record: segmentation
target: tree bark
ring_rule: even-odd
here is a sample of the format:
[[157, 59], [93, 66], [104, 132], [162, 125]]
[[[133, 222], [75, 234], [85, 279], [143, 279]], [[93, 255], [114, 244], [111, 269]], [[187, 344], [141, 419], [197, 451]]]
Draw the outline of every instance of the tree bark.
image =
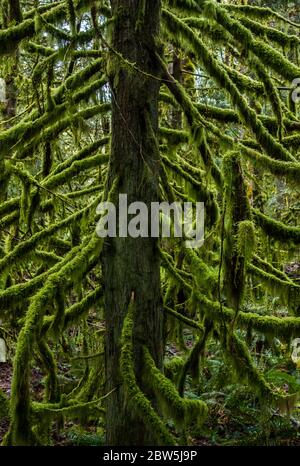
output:
[[[137, 201], [144, 202], [149, 208], [151, 202], [159, 201], [159, 182], [160, 160], [156, 137], [158, 133], [158, 99], [160, 80], [152, 77], [158, 75], [155, 58], [156, 40], [159, 32], [160, 14], [160, 0], [111, 0], [113, 14], [116, 18], [111, 40], [109, 74], [112, 97], [112, 135], [108, 190], [115, 179], [119, 178], [119, 193], [128, 194], [128, 204]], [[107, 399], [106, 409], [107, 427], [107, 444], [112, 445], [146, 445], [155, 444], [155, 440], [139, 415], [129, 408], [119, 369], [120, 340], [123, 324], [131, 297], [134, 292], [136, 313], [133, 334], [135, 366], [138, 383], [143, 389], [141, 377], [143, 363], [141, 349], [143, 344], [149, 348], [158, 367], [162, 367], [163, 353], [162, 337], [163, 315], [160, 290], [160, 263], [157, 239], [149, 238], [117, 238], [107, 240], [102, 257], [103, 265], [106, 324], [106, 368], [107, 392], [116, 389]], [[131, 67], [124, 59], [136, 65]]]

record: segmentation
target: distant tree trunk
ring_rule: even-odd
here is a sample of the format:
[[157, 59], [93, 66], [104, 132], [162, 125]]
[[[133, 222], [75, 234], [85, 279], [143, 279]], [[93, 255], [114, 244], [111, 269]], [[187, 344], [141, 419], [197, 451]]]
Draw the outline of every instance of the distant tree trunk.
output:
[[[2, 116], [7, 122], [4, 126], [7, 130], [11, 125], [11, 119], [16, 116], [17, 104], [17, 91], [15, 81], [18, 69], [18, 47], [13, 47], [11, 54], [14, 60], [9, 73], [5, 77], [5, 102], [1, 109]], [[6, 4], [2, 5], [2, 26], [5, 28], [9, 27], [12, 23], [19, 23], [22, 19], [19, 1], [15, 0], [11, 0]], [[7, 189], [10, 177], [6, 170], [3, 161], [0, 165], [0, 202], [4, 202], [7, 197]]]
[[[156, 137], [158, 133], [158, 108], [159, 80], [149, 76], [158, 74], [155, 63], [156, 38], [159, 32], [160, 12], [160, 0], [111, 0], [114, 18], [116, 17], [111, 43], [109, 73], [112, 96], [112, 132], [111, 155], [108, 190], [115, 178], [119, 177], [119, 193], [128, 194], [128, 203], [141, 201], [150, 207], [150, 203], [159, 200], [159, 182], [160, 160]], [[150, 238], [127, 238], [109, 239], [103, 252], [104, 292], [107, 330], [106, 339], [106, 369], [107, 391], [115, 390], [107, 399], [106, 411], [107, 423], [107, 442], [111, 445], [147, 445], [155, 443], [147, 427], [137, 413], [133, 413], [127, 405], [119, 370], [120, 336], [132, 293], [135, 297], [136, 316], [133, 333], [135, 365], [138, 381], [141, 386], [140, 375], [142, 371], [142, 345], [147, 345], [158, 367], [162, 366], [163, 353], [162, 336], [162, 313], [160, 289], [160, 261], [157, 240]], [[119, 54], [130, 62], [136, 64], [134, 68], [122, 60]]]

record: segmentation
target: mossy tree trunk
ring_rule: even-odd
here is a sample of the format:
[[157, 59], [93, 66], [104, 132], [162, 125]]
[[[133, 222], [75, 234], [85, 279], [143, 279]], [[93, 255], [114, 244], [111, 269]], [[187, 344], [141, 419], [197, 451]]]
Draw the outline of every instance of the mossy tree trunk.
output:
[[[159, 31], [160, 13], [160, 0], [111, 0], [113, 14], [116, 18], [111, 40], [110, 61], [108, 68], [112, 95], [112, 132], [111, 155], [108, 190], [117, 176], [119, 180], [118, 192], [128, 195], [128, 203], [143, 201], [149, 208], [151, 202], [159, 201], [159, 182], [160, 160], [156, 136], [158, 132], [158, 98], [160, 82], [149, 75], [158, 75], [155, 58], [156, 40]], [[105, 301], [107, 333], [106, 340], [106, 369], [107, 391], [115, 390], [107, 399], [106, 411], [107, 425], [107, 442], [111, 445], [134, 445], [153, 444], [155, 441], [139, 414], [133, 411], [126, 397], [126, 391], [122, 383], [119, 370], [120, 336], [130, 300], [134, 296], [136, 314], [133, 333], [134, 349], [134, 361], [138, 383], [142, 386], [142, 346], [147, 345], [158, 367], [162, 366], [163, 353], [162, 336], [162, 312], [160, 288], [160, 263], [157, 239], [143, 238], [118, 237], [107, 242], [103, 254], [104, 295]], [[123, 58], [136, 65], [133, 67], [127, 64]]]
[[[5, 80], [5, 94], [6, 102], [2, 106], [1, 111], [3, 118], [8, 122], [3, 126], [7, 129], [10, 128], [12, 121], [16, 114], [17, 104], [17, 90], [15, 81], [16, 79], [18, 67], [18, 46], [12, 48], [10, 60], [11, 60], [10, 68], [9, 72], [6, 72]], [[19, 23], [22, 19], [19, 1], [17, 0], [10, 0], [7, 4], [3, 1], [2, 10], [2, 19], [3, 25], [1, 26], [6, 28], [13, 24]], [[0, 202], [4, 202], [7, 198], [7, 189], [10, 177], [6, 170], [3, 162], [0, 162]]]

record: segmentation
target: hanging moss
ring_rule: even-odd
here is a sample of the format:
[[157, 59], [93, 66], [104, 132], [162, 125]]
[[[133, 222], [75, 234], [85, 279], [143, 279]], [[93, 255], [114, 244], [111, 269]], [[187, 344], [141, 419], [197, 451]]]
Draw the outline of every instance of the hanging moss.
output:
[[272, 9], [267, 7], [261, 7], [253, 5], [244, 4], [240, 4], [236, 5], [231, 3], [230, 5], [225, 5], [227, 4], [221, 5], [226, 9], [230, 10], [230, 12], [234, 12], [239, 13], [248, 17], [252, 17], [262, 19], [278, 19], [283, 22], [291, 25], [299, 29], [299, 24], [293, 22], [287, 18], [281, 15]]
[[266, 70], [264, 65], [254, 56], [251, 60], [253, 61], [254, 67], [259, 77], [263, 83], [265, 89], [265, 93], [268, 98], [270, 102], [275, 116], [277, 120], [278, 131], [277, 134], [279, 141], [282, 142], [284, 130], [283, 121], [283, 107], [279, 93], [267, 71]]
[[55, 175], [51, 175], [41, 186], [46, 187], [44, 188], [50, 189], [57, 186], [61, 186], [77, 175], [78, 175], [91, 168], [98, 167], [108, 162], [109, 158], [108, 154], [97, 154], [99, 155], [91, 156], [82, 160], [76, 160], [67, 168], [59, 172]]
[[13, 307], [17, 304], [21, 302], [26, 302], [26, 299], [36, 293], [43, 284], [52, 269], [52, 268], [48, 269], [50, 270], [39, 275], [24, 283], [13, 285], [2, 291], [0, 291], [0, 301], [1, 313], [9, 313], [9, 309]]
[[[64, 314], [64, 330], [74, 325], [80, 321], [90, 309], [98, 303], [103, 294], [103, 290], [101, 286], [95, 290], [87, 295], [79, 302], [72, 305], [71, 307], [67, 308]], [[42, 333], [43, 333], [51, 329], [54, 320], [54, 316], [45, 316], [43, 320]]]
[[186, 277], [183, 276], [181, 271], [174, 266], [168, 257], [165, 253], [161, 251], [161, 253], [162, 265], [167, 268], [171, 272], [173, 277], [177, 280], [179, 284], [183, 285], [183, 288], [187, 290], [191, 293], [193, 291], [193, 287], [186, 281]]
[[29, 226], [28, 223], [29, 201], [28, 203], [30, 196], [30, 184], [27, 180], [22, 183], [22, 192], [20, 202], [20, 223], [24, 229], [26, 231], [27, 231]]
[[[96, 254], [98, 257], [103, 242], [95, 235], [87, 244], [73, 249], [62, 261], [59, 271], [49, 276], [43, 287], [35, 296], [31, 303], [28, 311], [26, 315], [25, 323], [20, 333], [18, 340], [14, 365], [11, 405], [12, 413], [12, 421], [10, 427], [10, 432], [12, 436], [12, 442], [15, 444], [35, 444], [36, 442], [32, 429], [32, 425], [30, 421], [30, 409], [29, 372], [31, 356], [34, 341], [42, 323], [42, 318], [48, 303], [52, 300], [58, 288], [63, 289], [63, 284], [66, 276], [74, 279], [78, 278], [78, 274], [83, 275], [88, 267], [89, 260]], [[76, 254], [74, 257], [74, 250]]]
[[[259, 143], [270, 157], [276, 158], [289, 161], [293, 159], [292, 155], [268, 133], [256, 115], [255, 111], [247, 104], [246, 100], [232, 81], [224, 69], [222, 68], [203, 42], [191, 29], [178, 18], [167, 10], [163, 9], [163, 18], [170, 33], [171, 40], [183, 40], [192, 52], [194, 52], [210, 75], [217, 81], [220, 86], [228, 92], [233, 104], [237, 107], [244, 122], [252, 131]], [[298, 76], [299, 73], [296, 67], [293, 73], [293, 77]]]
[[[211, 332], [223, 345], [227, 361], [232, 361], [238, 379], [251, 385], [259, 394], [274, 403], [284, 398], [267, 384], [233, 326], [246, 331], [249, 347], [253, 331], [263, 333], [269, 340], [278, 337], [284, 342], [299, 334], [300, 317], [277, 317], [265, 315], [258, 303], [256, 312], [245, 312], [242, 307], [245, 285], [264, 282], [266, 291], [281, 297], [293, 313], [299, 301], [299, 287], [283, 272], [255, 255], [256, 237], [254, 223], [280, 242], [287, 240], [297, 244], [298, 229], [276, 221], [250, 207], [251, 186], [247, 186], [244, 173], [256, 182], [257, 174], [252, 174], [253, 164], [259, 168], [259, 177], [266, 171], [296, 184], [299, 180], [299, 164], [296, 158], [300, 125], [295, 107], [292, 115], [278, 93], [277, 83], [298, 73], [299, 67], [286, 58], [286, 52], [294, 54], [292, 49], [280, 53], [271, 43], [292, 47], [299, 44], [297, 37], [257, 22], [244, 16], [274, 18], [268, 9], [249, 9], [207, 0], [166, 0], [164, 4], [162, 38], [167, 39], [166, 58], [174, 51], [182, 59], [182, 74], [204, 72], [217, 83], [198, 103], [198, 89], [186, 88], [172, 76], [158, 52], [150, 55], [156, 61], [158, 75], [149, 77], [169, 93], [161, 92], [161, 114], [165, 126], [173, 109], [184, 114], [183, 130], [161, 126], [157, 143], [161, 153], [160, 200], [205, 201], [208, 222], [206, 248], [183, 251], [184, 238], [173, 243], [162, 241], [162, 246], [173, 254], [161, 250], [162, 264], [161, 271], [165, 321], [174, 323], [174, 336], [184, 349], [185, 358], [174, 358], [166, 363], [166, 378], [157, 367], [148, 349], [143, 349], [132, 333], [135, 324], [134, 303], [130, 303], [122, 334], [120, 369], [123, 384], [115, 389], [126, 392], [125, 412], [137, 414], [159, 443], [175, 445], [176, 441], [157, 407], [161, 408], [166, 419], [175, 419], [177, 427], [186, 428], [192, 422], [202, 423], [208, 410], [204, 402], [182, 399], [187, 373], [197, 382], [199, 374], [199, 361]], [[22, 92], [19, 108], [23, 112], [11, 118], [11, 127], [4, 122], [0, 138], [0, 163], [10, 175], [9, 195], [21, 194], [0, 204], [1, 238], [8, 248], [0, 248], [0, 271], [5, 279], [0, 294], [1, 317], [13, 317], [20, 329], [14, 366], [11, 409], [12, 420], [5, 444], [36, 444], [49, 442], [49, 427], [52, 421], [67, 417], [81, 421], [105, 416], [100, 395], [104, 387], [102, 351], [87, 348], [87, 324], [79, 327], [84, 336], [83, 375], [69, 393], [60, 395], [53, 347], [60, 338], [65, 352], [65, 330], [87, 321], [88, 312], [102, 312], [103, 296], [99, 258], [103, 242], [93, 232], [95, 206], [103, 196], [109, 159], [108, 153], [111, 103], [104, 85], [108, 80], [103, 75], [111, 45], [106, 42], [107, 27], [114, 23], [108, 3], [91, 5], [85, 0], [68, 0], [62, 4], [57, 2], [27, 11], [18, 25], [0, 30], [0, 55], [19, 45], [22, 58], [24, 50], [37, 63], [32, 82], [27, 81], [27, 73], [17, 76]], [[43, 363], [46, 373], [45, 400], [41, 403], [32, 402], [30, 391], [31, 363], [33, 358]], [[182, 340], [185, 328], [199, 337], [190, 353]], [[144, 380], [136, 371], [134, 361], [137, 349], [144, 352]], [[135, 31], [142, 36], [146, 1], [141, 0]], [[80, 31], [80, 11], [87, 13], [93, 27]], [[136, 64], [118, 55], [128, 72], [143, 73]], [[218, 267], [224, 258], [224, 290], [228, 305], [224, 304]], [[231, 99], [232, 109], [206, 105], [216, 98], [218, 102]], [[226, 240], [224, 251], [219, 247], [223, 220]], [[156, 138], [157, 127], [151, 128], [150, 137]], [[44, 37], [51, 37], [52, 47], [48, 47]], [[100, 139], [85, 146], [96, 134]], [[223, 214], [220, 219], [220, 206], [224, 199]], [[264, 257], [263, 245], [259, 244], [259, 253]], [[115, 111], [119, 103], [112, 97]], [[262, 101], [267, 102], [264, 109], [259, 109]], [[85, 120], [96, 117], [89, 125]]]
[[297, 162], [286, 162], [278, 160], [275, 160], [248, 147], [240, 143], [239, 146], [243, 155], [249, 159], [253, 164], [259, 168], [265, 169], [275, 176], [280, 177], [286, 177], [290, 181], [295, 183], [299, 179], [300, 171], [300, 164]]
[[[262, 315], [258, 313], [240, 311], [236, 319], [236, 325], [242, 328], [251, 328], [263, 334], [273, 337], [275, 336], [284, 340], [290, 341], [290, 338], [295, 337], [299, 334], [300, 328], [300, 318], [294, 317], [287, 317], [281, 318], [279, 317]], [[235, 313], [232, 309], [224, 306], [221, 308], [219, 303], [213, 302], [204, 296], [196, 293], [197, 301], [203, 306], [203, 310], [209, 319], [218, 322], [222, 322], [222, 320], [229, 323], [234, 319]]]
[[105, 416], [105, 410], [100, 406], [102, 398], [88, 402], [83, 402], [81, 403], [76, 400], [68, 400], [67, 402], [55, 403], [43, 403], [33, 402], [32, 406], [33, 416], [39, 417], [47, 415], [51, 418], [56, 418], [63, 415], [71, 419], [80, 419], [84, 415], [90, 415]]
[[188, 14], [197, 12], [198, 13], [202, 12], [201, 11], [201, 7], [198, 3], [197, 0], [167, 0], [168, 5], [174, 9], [179, 11], [181, 13], [188, 13]]
[[259, 278], [259, 283], [263, 282], [267, 290], [269, 290], [272, 296], [276, 295], [280, 298], [282, 303], [286, 306], [288, 306], [289, 310], [297, 314], [298, 309], [300, 302], [300, 287], [287, 278], [288, 279], [283, 279], [269, 272], [267, 272], [252, 264], [248, 265], [248, 272], [253, 275]]
[[260, 268], [266, 269], [266, 271], [286, 282], [290, 283], [291, 285], [295, 285], [295, 284], [289, 277], [286, 273], [273, 266], [273, 265], [266, 260], [264, 260], [257, 255], [254, 255], [253, 260], [253, 264], [259, 267]]
[[102, 104], [100, 105], [94, 105], [62, 119], [55, 123], [51, 126], [44, 130], [42, 134], [35, 136], [31, 142], [27, 144], [23, 147], [19, 147], [17, 155], [17, 159], [23, 159], [29, 156], [32, 152], [32, 148], [40, 143], [45, 140], [50, 140], [55, 139], [58, 135], [60, 133], [71, 126], [82, 123], [85, 120], [97, 115], [107, 112], [110, 108], [110, 104]]
[[60, 335], [64, 326], [65, 314], [65, 300], [64, 296], [63, 291], [59, 286], [56, 291], [54, 296], [55, 300], [56, 307], [53, 321], [51, 327], [52, 332], [56, 335]]
[[[300, 318], [294, 317], [280, 317], [261, 315], [258, 311], [257, 313], [249, 312], [244, 312], [240, 310], [236, 318], [236, 326], [243, 328], [251, 328], [265, 335], [276, 336], [290, 342], [291, 337], [297, 337], [300, 331]], [[219, 302], [212, 301], [204, 295], [198, 292], [194, 289], [180, 276], [180, 272], [163, 256], [163, 266], [167, 268], [170, 273], [183, 287], [188, 293], [194, 293], [196, 301], [201, 306], [201, 310], [204, 312], [208, 319], [218, 323], [222, 322], [229, 323], [234, 320], [236, 312], [231, 308], [224, 306], [221, 307]]]
[[[206, 104], [200, 103], [196, 103], [195, 106], [197, 109], [204, 117], [215, 120], [218, 122], [228, 124], [233, 123], [238, 124], [238, 123], [242, 124], [242, 120], [238, 112], [237, 112], [231, 108], [221, 108]], [[173, 141], [172, 137], [174, 136], [174, 144], [183, 143], [187, 141], [187, 133], [182, 131], [175, 130], [168, 128], [161, 128], [162, 135], [170, 136], [169, 140]], [[278, 123], [275, 117], [267, 115], [261, 114], [256, 116], [272, 134], [276, 135], [278, 131]], [[283, 122], [286, 131], [298, 131], [300, 128], [299, 122], [291, 120], [285, 116]], [[161, 100], [176, 107], [176, 103], [169, 94], [163, 93], [161, 91], [160, 96]], [[263, 94], [263, 84], [258, 82], [259, 86], [258, 93]], [[229, 73], [236, 71], [226, 66], [226, 71]], [[236, 83], [240, 90], [243, 86], [239, 83]], [[247, 78], [247, 76], [241, 74], [242, 78]], [[229, 75], [234, 82], [233, 76]]]
[[0, 271], [2, 272], [13, 266], [18, 262], [20, 262], [24, 259], [26, 255], [30, 254], [33, 249], [42, 241], [46, 239], [51, 236], [58, 231], [66, 227], [70, 224], [79, 220], [84, 214], [88, 210], [95, 209], [99, 202], [99, 199], [97, 199], [86, 207], [71, 215], [65, 219], [35, 234], [29, 239], [24, 241], [16, 246], [15, 249], [8, 254], [2, 259], [0, 259]]
[[206, 264], [202, 258], [192, 249], [188, 249], [186, 252], [186, 258], [193, 273], [193, 279], [197, 290], [206, 292], [209, 288], [209, 294], [213, 296], [216, 294], [218, 285], [218, 274], [216, 270]]
[[284, 225], [283, 223], [268, 216], [256, 209], [253, 209], [254, 218], [256, 222], [265, 232], [267, 234], [272, 237], [282, 241], [291, 240], [296, 244], [300, 244], [300, 228], [292, 226]]
[[265, 404], [271, 404], [282, 401], [285, 397], [283, 393], [277, 392], [273, 389], [265, 379], [263, 375], [256, 367], [249, 352], [246, 344], [238, 337], [236, 333], [233, 333], [232, 337], [228, 338], [226, 351], [228, 359], [231, 360], [239, 379], [245, 383], [249, 383], [259, 395], [262, 403]]
[[47, 376], [46, 383], [45, 401], [50, 403], [54, 403], [59, 402], [60, 396], [60, 392], [57, 375], [57, 369], [55, 360], [52, 352], [49, 346], [45, 341], [46, 340], [41, 339], [38, 343], [38, 348], [45, 368], [48, 374]]
[[[35, 28], [35, 19], [25, 19], [21, 23], [17, 25], [1, 31], [0, 36], [0, 44], [1, 42], [0, 51], [0, 55], [9, 54], [13, 48], [17, 44], [24, 39], [33, 37], [36, 33]], [[64, 19], [66, 13], [65, 8], [66, 8], [65, 4], [58, 4], [52, 8], [48, 10], [48, 9], [41, 15], [42, 19], [48, 23], [58, 21]], [[89, 0], [80, 0], [77, 4], [76, 10], [78, 14], [89, 6]]]
[[181, 321], [188, 327], [194, 328], [197, 330], [201, 332], [203, 332], [204, 329], [202, 325], [195, 321], [176, 311], [172, 309], [167, 306], [164, 306], [165, 311], [171, 316]]
[[214, 224], [218, 218], [218, 213], [219, 209], [215, 199], [214, 193], [208, 190], [206, 186], [202, 182], [195, 179], [193, 175], [192, 175], [182, 168], [178, 164], [173, 162], [166, 157], [163, 157], [163, 162], [169, 167], [183, 178], [189, 182], [192, 186], [196, 188], [198, 196], [198, 198], [208, 206], [210, 206], [211, 223]]
[[249, 17], [240, 17], [239, 20], [244, 26], [251, 30], [251, 32], [257, 36], [259, 36], [263, 39], [267, 38], [283, 47], [287, 46], [288, 47], [298, 46], [300, 43], [300, 41], [296, 34], [287, 34], [273, 27], [269, 27], [257, 21], [255, 21]]
[[162, 374], [156, 366], [152, 358], [148, 349], [144, 347], [143, 351], [145, 364], [145, 368], [144, 377], [148, 384], [155, 392], [160, 402], [160, 406], [167, 416], [173, 418], [179, 426], [187, 426], [195, 420], [199, 426], [203, 423], [207, 415], [207, 406], [202, 400], [192, 400], [181, 398], [172, 382]]
[[9, 403], [7, 398], [4, 394], [2, 390], [0, 390], [0, 420], [9, 416]]
[[[12, 147], [18, 148], [18, 146], [23, 146], [26, 140], [27, 145], [33, 138], [35, 143], [37, 142], [35, 136], [52, 124], [65, 116], [66, 110], [67, 112], [70, 103], [66, 102], [55, 106], [54, 110], [45, 113], [40, 117], [34, 120], [19, 123], [12, 128], [1, 133], [0, 138], [1, 147], [0, 156], [5, 154], [12, 149]], [[72, 104], [74, 105], [85, 99], [102, 87], [106, 82], [106, 78], [102, 77], [85, 86], [83, 89], [73, 93], [72, 98]]]
[[246, 265], [250, 262], [253, 256], [255, 250], [256, 242], [256, 237], [255, 226], [251, 220], [245, 220], [238, 223], [237, 242], [237, 251], [239, 256], [244, 258]]
[[[264, 94], [264, 87], [262, 83], [241, 73], [235, 69], [230, 67], [223, 63], [221, 65], [228, 74], [233, 83], [237, 86], [240, 91], [244, 91], [249, 93], [255, 96], [260, 97]], [[257, 117], [260, 118], [260, 116]]]
[[237, 20], [231, 17], [226, 11], [226, 10], [219, 5], [215, 5], [215, 20], [221, 25], [234, 37], [245, 46], [246, 50], [250, 50], [263, 62], [265, 66], [268, 66], [286, 79], [291, 81], [295, 78], [299, 76], [299, 71], [298, 67], [288, 60], [276, 49], [268, 45], [265, 41], [263, 42], [259, 39], [253, 37], [252, 33]]
[[[168, 81], [171, 91], [174, 95], [176, 100], [181, 105], [187, 120], [190, 130], [190, 137], [192, 145], [196, 145], [196, 151], [201, 157], [205, 166], [206, 172], [211, 174], [216, 183], [219, 188], [222, 186], [222, 179], [220, 171], [213, 159], [203, 131], [199, 130], [205, 124], [197, 110], [192, 103], [189, 97], [181, 86], [174, 80], [170, 81], [171, 77], [169, 74]], [[161, 128], [162, 135], [171, 137], [171, 144], [175, 139], [179, 144], [179, 138], [184, 143], [186, 136], [186, 132], [175, 130], [175, 132], [172, 130]], [[218, 204], [212, 199], [207, 203], [211, 208], [212, 225], [217, 220], [219, 213]], [[176, 166], [169, 159], [165, 159], [166, 163], [176, 170]], [[192, 175], [191, 184], [194, 185], [193, 181], [194, 177]]]
[[221, 27], [216, 24], [214, 24], [206, 19], [202, 17], [197, 17], [190, 16], [185, 18], [184, 17], [184, 21], [189, 27], [201, 30], [201, 33], [212, 39], [216, 42], [222, 44], [227, 44], [230, 40], [230, 35]]
[[[85, 157], [91, 153], [108, 140], [106, 138], [91, 145], [76, 154], [65, 162], [61, 163], [51, 174], [45, 181], [40, 184], [27, 173], [19, 170], [16, 172], [16, 165], [12, 170], [24, 178], [28, 190], [28, 181], [37, 186], [47, 189], [56, 187], [68, 182], [73, 177], [85, 170], [98, 166], [108, 161], [108, 155], [101, 154], [85, 159]], [[29, 196], [24, 192], [23, 199], [25, 200], [27, 207], [25, 207], [25, 219], [30, 227], [32, 221], [33, 215], [39, 204], [38, 191], [32, 191], [31, 198], [28, 206], [27, 204]], [[8, 201], [2, 205], [2, 212], [4, 213], [19, 207], [21, 200], [22, 199], [16, 198], [11, 201]], [[101, 187], [92, 187], [85, 190], [80, 191], [76, 193], [71, 193], [67, 196], [71, 198], [92, 193], [93, 191], [97, 191]], [[18, 213], [16, 212], [4, 218], [0, 223], [5, 227], [18, 217]]]
[[52, 176], [56, 175], [61, 172], [70, 167], [75, 161], [79, 161], [83, 160], [92, 155], [99, 149], [109, 143], [110, 139], [109, 137], [105, 137], [101, 139], [100, 139], [85, 147], [81, 150], [72, 156], [67, 158], [66, 160], [60, 163], [55, 167], [53, 169], [49, 177], [51, 179]]
[[19, 206], [19, 199], [17, 198], [13, 198], [9, 200], [0, 204], [0, 215], [2, 216], [10, 212], [15, 209]]
[[183, 143], [187, 143], [189, 140], [189, 136], [187, 132], [185, 131], [173, 129], [165, 127], [160, 127], [160, 136], [168, 140], [169, 144], [173, 146], [179, 145], [179, 144]]
[[134, 312], [134, 305], [132, 302], [129, 307], [127, 315], [124, 321], [121, 339], [120, 366], [120, 370], [126, 389], [128, 400], [132, 409], [135, 409], [142, 419], [151, 430], [153, 434], [162, 445], [174, 445], [175, 441], [172, 435], [168, 431], [164, 423], [160, 418], [151, 405], [150, 401], [146, 397], [137, 384], [134, 368], [132, 335]]
[[209, 336], [212, 329], [212, 324], [208, 322], [205, 322], [205, 329], [203, 335], [199, 337], [191, 351], [188, 356], [183, 366], [179, 376], [178, 385], [178, 391], [180, 396], [184, 396], [184, 392], [186, 379], [188, 372], [191, 372], [194, 383], [199, 383], [199, 373], [200, 357], [204, 350]]
[[175, 383], [176, 383], [179, 374], [184, 364], [184, 359], [181, 357], [172, 357], [174, 358], [165, 361], [164, 368], [164, 373], [166, 377], [167, 377]]

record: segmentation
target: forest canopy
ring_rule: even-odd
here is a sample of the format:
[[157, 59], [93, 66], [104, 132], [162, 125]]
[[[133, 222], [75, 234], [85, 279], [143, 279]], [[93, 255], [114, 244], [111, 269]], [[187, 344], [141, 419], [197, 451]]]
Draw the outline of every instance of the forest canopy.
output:
[[[3, 445], [299, 445], [300, 407], [300, 258], [299, 193], [300, 11], [298, 2], [235, 0], [1, 0], [0, 19], [0, 437]], [[149, 234], [101, 236], [96, 231], [103, 214], [99, 209], [100, 202], [116, 205], [120, 196], [127, 195], [128, 203], [159, 204], [205, 203], [204, 245], [186, 248], [187, 237], [154, 237]], [[116, 219], [123, 214], [120, 206], [116, 208]], [[171, 230], [177, 229], [173, 218]]]

